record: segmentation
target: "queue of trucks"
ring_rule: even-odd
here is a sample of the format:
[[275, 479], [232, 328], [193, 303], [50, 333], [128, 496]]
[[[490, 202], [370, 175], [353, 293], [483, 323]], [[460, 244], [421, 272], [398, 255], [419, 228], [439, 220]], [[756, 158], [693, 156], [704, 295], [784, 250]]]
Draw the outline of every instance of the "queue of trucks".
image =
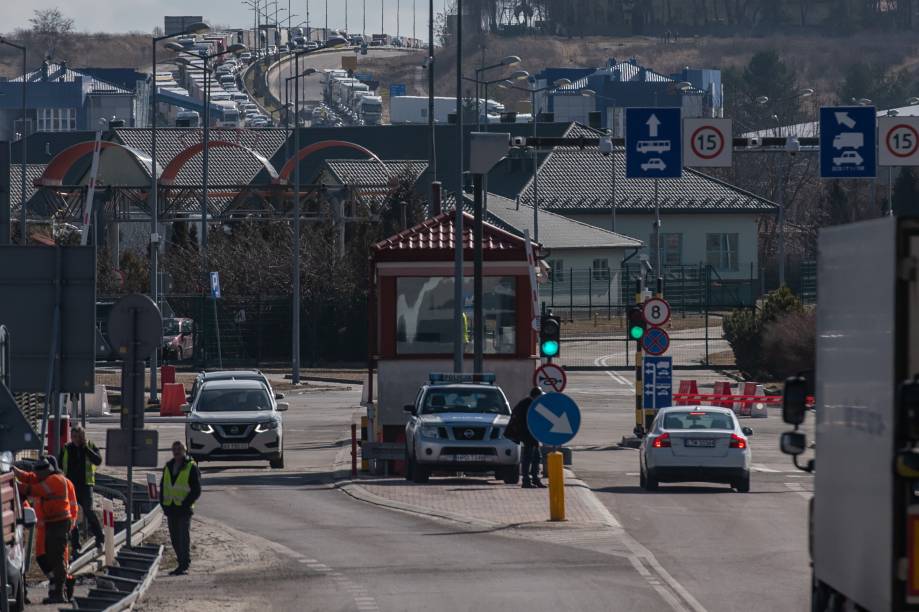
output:
[[341, 69], [325, 69], [322, 76], [323, 94], [325, 102], [339, 114], [355, 125], [379, 125], [382, 121], [383, 104], [382, 99], [368, 84], [350, 76], [347, 70]]

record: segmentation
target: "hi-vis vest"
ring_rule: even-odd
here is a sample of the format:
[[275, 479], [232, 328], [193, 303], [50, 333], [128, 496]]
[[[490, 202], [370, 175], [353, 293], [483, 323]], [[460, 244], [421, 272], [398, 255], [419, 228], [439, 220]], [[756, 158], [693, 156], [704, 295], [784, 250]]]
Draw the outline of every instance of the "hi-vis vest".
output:
[[44, 523], [48, 523], [72, 520], [74, 509], [70, 504], [76, 501], [69, 495], [67, 478], [58, 473], [54, 473], [43, 480], [30, 485], [28, 494], [40, 503]]
[[190, 486], [189, 481], [193, 463], [194, 462], [188, 458], [173, 483], [171, 472], [167, 464], [164, 468], [162, 484], [163, 505], [167, 507], [172, 506], [181, 506], [185, 499], [190, 493]]
[[[95, 486], [95, 480], [96, 466], [87, 458], [85, 458], [85, 477], [86, 485], [91, 486]], [[68, 445], [65, 445], [62, 452], [61, 469], [65, 476], [68, 472], [69, 454]], [[86, 446], [96, 450], [95, 446], [92, 442], [86, 441]]]

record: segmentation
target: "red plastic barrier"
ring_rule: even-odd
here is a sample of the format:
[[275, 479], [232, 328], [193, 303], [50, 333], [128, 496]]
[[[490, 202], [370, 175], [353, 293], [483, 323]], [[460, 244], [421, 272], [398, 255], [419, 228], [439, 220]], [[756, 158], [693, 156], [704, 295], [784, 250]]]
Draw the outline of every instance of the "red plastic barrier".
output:
[[183, 384], [179, 383], [168, 383], [163, 385], [160, 406], [160, 416], [182, 416], [181, 406], [186, 403], [187, 400]]
[[[698, 388], [696, 380], [692, 379], [693, 380], [681, 380], [679, 388], [679, 394], [689, 394], [691, 395], [698, 394]], [[687, 403], [684, 401], [682, 402], [676, 401], [674, 405], [684, 405]]]
[[70, 419], [69, 415], [63, 413], [59, 427], [56, 427], [56, 415], [51, 414], [49, 417], [47, 433], [46, 450], [50, 455], [53, 451], [54, 447], [54, 442], [60, 435], [60, 442], [56, 450], [60, 451], [70, 440]]
[[[729, 382], [724, 381], [714, 382], [714, 390], [713, 395], [728, 396], [733, 396], [733, 385]], [[716, 405], [727, 408], [733, 408], [733, 402], [729, 401], [722, 401]]]
[[[735, 402], [743, 402], [760, 403], [772, 405], [781, 405], [783, 402], [783, 397], [779, 395], [770, 396], [766, 395], [742, 395], [720, 394], [699, 394], [677, 393], [672, 395], [675, 405], [695, 405], [701, 402], [707, 402], [713, 406], [721, 406], [726, 402], [729, 408]], [[809, 395], [806, 400], [806, 405], [811, 408], [815, 407], [815, 398]], [[679, 400], [683, 404], [676, 404]]]
[[171, 384], [176, 382], [176, 370], [175, 366], [163, 365], [160, 369], [160, 377], [161, 383], [164, 387], [167, 384]]
[[[752, 407], [753, 403], [749, 401], [740, 401], [739, 406], [735, 406], [735, 412], [741, 416], [750, 416], [752, 413]], [[747, 396], [756, 396], [757, 383], [753, 382], [745, 382], [743, 385], [743, 390], [742, 395]]]

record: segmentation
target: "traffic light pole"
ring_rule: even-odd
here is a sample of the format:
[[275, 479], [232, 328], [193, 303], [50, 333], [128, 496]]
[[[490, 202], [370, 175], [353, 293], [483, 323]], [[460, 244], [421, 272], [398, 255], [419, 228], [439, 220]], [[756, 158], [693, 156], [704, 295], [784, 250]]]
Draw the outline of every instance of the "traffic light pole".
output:
[[[642, 437], [644, 433], [643, 385], [642, 343], [640, 339], [636, 341], [635, 366], [635, 420], [636, 424], [633, 433], [638, 437]], [[643, 301], [643, 277], [636, 280], [635, 305], [641, 305]]]
[[474, 259], [473, 271], [474, 311], [473, 317], [474, 321], [473, 333], [474, 353], [474, 373], [484, 373], [483, 355], [484, 343], [483, 296], [483, 248], [482, 244], [483, 236], [483, 184], [484, 174], [473, 174], [474, 198], [474, 218], [473, 225]]

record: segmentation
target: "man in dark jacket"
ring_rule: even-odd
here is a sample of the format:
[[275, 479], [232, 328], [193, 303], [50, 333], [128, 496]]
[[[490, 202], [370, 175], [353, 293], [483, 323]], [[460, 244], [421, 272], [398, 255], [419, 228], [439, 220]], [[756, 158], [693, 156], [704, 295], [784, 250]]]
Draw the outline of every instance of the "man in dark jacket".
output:
[[[95, 484], [95, 474], [97, 466], [102, 465], [102, 457], [95, 444], [86, 438], [85, 430], [79, 424], [71, 429], [71, 440], [61, 451], [58, 463], [63, 474], [73, 483], [79, 507], [82, 509], [83, 515], [95, 540], [96, 547], [101, 549], [104, 540], [102, 528], [98, 518], [93, 509], [93, 488]], [[71, 554], [74, 558], [79, 555], [80, 545], [80, 535], [78, 527], [73, 528], [70, 538], [72, 547]]]
[[200, 472], [195, 462], [187, 456], [184, 444], [180, 441], [175, 441], [172, 446], [173, 459], [164, 466], [160, 489], [160, 503], [166, 515], [171, 541], [177, 557], [178, 565], [169, 575], [186, 575], [190, 565], [190, 527], [195, 501], [201, 496]]
[[534, 400], [542, 395], [543, 391], [538, 387], [533, 387], [528, 396], [522, 399], [514, 406], [505, 435], [507, 438], [522, 444], [521, 463], [522, 488], [546, 487], [539, 478], [539, 469], [541, 461], [539, 443], [531, 434], [527, 422], [528, 412]]

